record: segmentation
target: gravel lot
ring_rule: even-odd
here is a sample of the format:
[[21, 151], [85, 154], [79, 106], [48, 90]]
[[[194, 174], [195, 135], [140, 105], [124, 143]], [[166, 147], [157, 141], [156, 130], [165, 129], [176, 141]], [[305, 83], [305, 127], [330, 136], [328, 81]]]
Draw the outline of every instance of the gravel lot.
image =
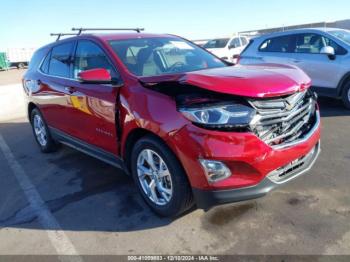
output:
[[[5, 152], [0, 150], [0, 254], [56, 254], [59, 249], [61, 254], [73, 253], [84, 254], [246, 254], [350, 254], [350, 137], [350, 111], [345, 110], [339, 101], [328, 99], [320, 99], [323, 123], [322, 152], [319, 159], [311, 172], [295, 180], [265, 197], [254, 201], [228, 205], [215, 208], [206, 213], [200, 210], [195, 210], [174, 220], [157, 218], [147, 207], [137, 193], [130, 178], [121, 171], [72, 149], [63, 146], [59, 152], [51, 154], [42, 154], [36, 145], [24, 112], [22, 91], [20, 85], [7, 85], [11, 83], [17, 83], [23, 71], [13, 70], [7, 72], [0, 72], [0, 84], [5, 85], [0, 88], [0, 103], [2, 112], [0, 116], [0, 143], [2, 137], [9, 150]], [[44, 216], [52, 217], [57, 223], [49, 224], [43, 227], [39, 220]], [[38, 197], [44, 201], [40, 206], [28, 205], [30, 197]], [[17, 180], [18, 176], [29, 181], [34, 186], [23, 189], [23, 181]], [[66, 240], [67, 246], [60, 246], [62, 237]]]

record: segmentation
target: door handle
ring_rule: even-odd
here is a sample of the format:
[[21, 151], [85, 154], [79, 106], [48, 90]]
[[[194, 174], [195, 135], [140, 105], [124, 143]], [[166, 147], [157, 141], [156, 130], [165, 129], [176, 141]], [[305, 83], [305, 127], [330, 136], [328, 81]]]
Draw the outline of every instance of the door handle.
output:
[[69, 93], [71, 94], [75, 92], [75, 89], [72, 87], [64, 87], [64, 90]]

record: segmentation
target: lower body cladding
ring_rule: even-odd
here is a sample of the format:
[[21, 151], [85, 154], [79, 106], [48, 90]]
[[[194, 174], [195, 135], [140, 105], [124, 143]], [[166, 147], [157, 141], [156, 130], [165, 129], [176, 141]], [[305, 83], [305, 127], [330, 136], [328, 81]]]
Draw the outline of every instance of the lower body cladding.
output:
[[[174, 137], [176, 146], [175, 150], [189, 178], [195, 200], [198, 207], [206, 210], [216, 205], [253, 199], [261, 197], [265, 195], [272, 190], [309, 171], [315, 162], [320, 152], [320, 124], [318, 121], [313, 129], [303, 138], [288, 145], [275, 147], [269, 146], [252, 133], [237, 133], [212, 131], [199, 128], [192, 125], [187, 126], [178, 132]], [[222, 164], [230, 170], [230, 175], [224, 179], [215, 181], [209, 181], [207, 171], [201, 164], [202, 159]]]

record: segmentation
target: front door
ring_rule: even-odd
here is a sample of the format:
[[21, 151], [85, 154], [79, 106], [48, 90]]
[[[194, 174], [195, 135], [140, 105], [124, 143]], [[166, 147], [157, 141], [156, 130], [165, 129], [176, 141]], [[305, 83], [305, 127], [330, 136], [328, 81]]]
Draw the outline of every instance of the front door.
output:
[[[70, 87], [72, 92], [70, 98], [69, 123], [75, 130], [76, 138], [114, 154], [118, 154], [118, 148], [117, 143], [118, 139], [117, 135], [116, 111], [116, 103], [118, 94], [121, 87], [121, 82], [117, 83], [120, 77], [104, 51], [97, 43], [89, 40], [79, 40], [77, 44], [73, 65], [73, 77], [75, 80]], [[104, 68], [108, 70], [116, 84], [89, 84], [80, 82], [78, 78], [79, 72], [95, 68]]]

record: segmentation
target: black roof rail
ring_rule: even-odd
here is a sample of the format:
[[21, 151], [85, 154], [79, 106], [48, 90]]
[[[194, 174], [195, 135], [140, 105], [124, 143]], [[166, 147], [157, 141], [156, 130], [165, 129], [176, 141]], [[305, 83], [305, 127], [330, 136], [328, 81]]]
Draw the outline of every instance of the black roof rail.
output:
[[84, 31], [136, 31], [138, 33], [145, 30], [144, 28], [72, 28], [72, 31], [78, 31], [77, 35], [79, 35]]
[[57, 36], [57, 37], [56, 41], [60, 40], [61, 35], [62, 36], [71, 35], [75, 35], [76, 37], [77, 33], [51, 33], [50, 36]]

